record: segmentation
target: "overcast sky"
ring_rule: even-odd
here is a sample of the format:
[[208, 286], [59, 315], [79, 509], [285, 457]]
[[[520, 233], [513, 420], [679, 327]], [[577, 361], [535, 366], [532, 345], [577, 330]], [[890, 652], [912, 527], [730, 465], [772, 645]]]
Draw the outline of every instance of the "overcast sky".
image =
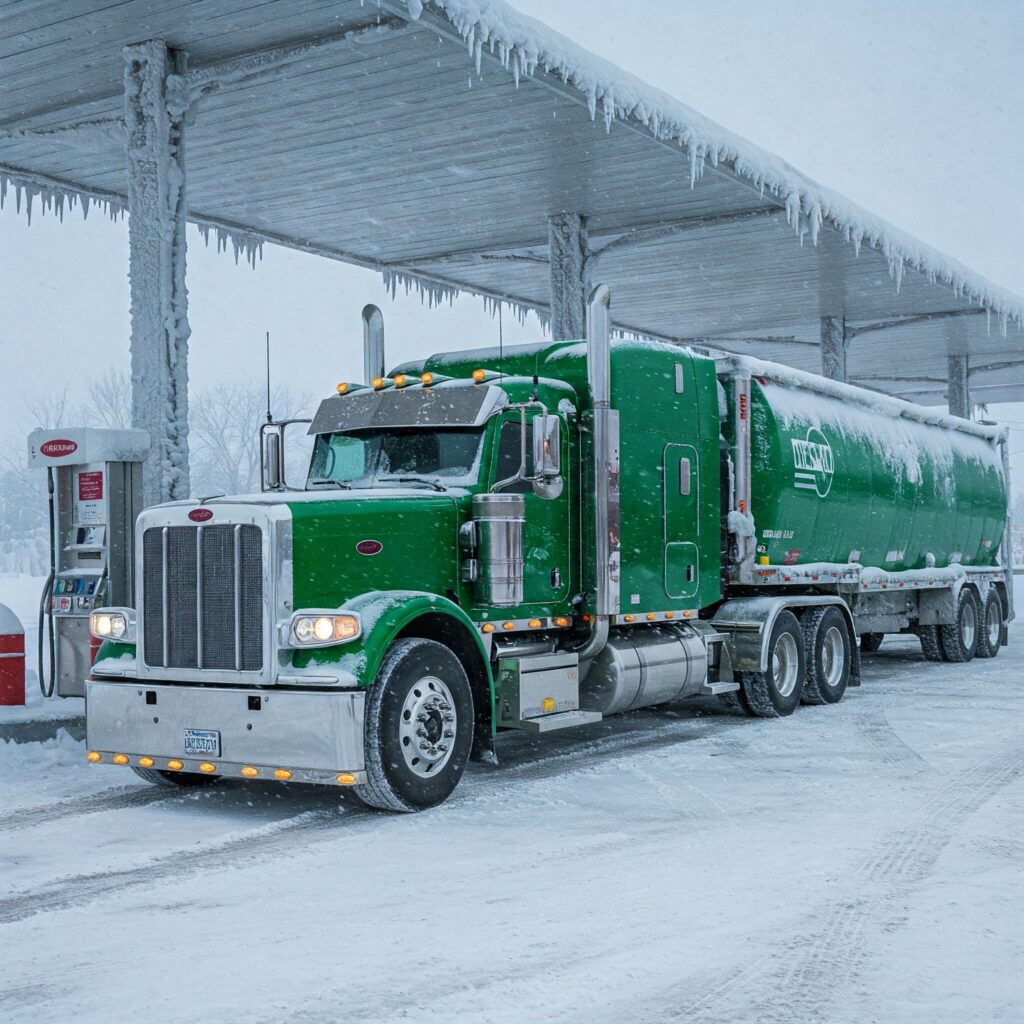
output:
[[[1024, 159], [1024, 4], [1019, 0], [805, 0], [721, 0], [713, 5], [704, 0], [515, 0], [515, 5], [769, 150], [779, 153], [806, 173], [954, 256], [1000, 285], [1024, 295], [1024, 203], [1020, 187]], [[189, 276], [192, 385], [222, 378], [261, 379], [260, 354], [264, 330], [303, 358], [276, 361], [277, 378], [318, 397], [361, 370], [360, 307], [369, 300], [383, 306], [393, 361], [430, 351], [497, 343], [497, 324], [473, 298], [462, 298], [450, 309], [428, 311], [413, 297], [390, 301], [376, 274], [270, 246], [255, 271], [205, 246], [190, 229]], [[71, 381], [72, 387], [113, 365], [128, 366], [127, 228], [94, 210], [86, 223], [76, 211], [62, 223], [36, 214], [30, 229], [10, 202], [0, 216], [0, 410], [0, 443], [21, 437], [30, 424], [23, 397]], [[538, 337], [541, 328], [532, 316], [522, 327], [505, 316], [505, 341]], [[1017, 433], [1013, 448], [1024, 448], [1024, 433]], [[1019, 409], [1000, 412], [1024, 422]]]

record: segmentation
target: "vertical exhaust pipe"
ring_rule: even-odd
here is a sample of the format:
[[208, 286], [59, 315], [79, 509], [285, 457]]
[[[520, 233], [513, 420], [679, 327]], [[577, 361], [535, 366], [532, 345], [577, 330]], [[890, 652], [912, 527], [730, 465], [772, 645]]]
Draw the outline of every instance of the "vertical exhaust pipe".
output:
[[374, 379], [385, 375], [384, 327], [382, 313], [376, 305], [368, 304], [362, 309], [363, 337], [364, 374], [366, 383], [371, 383]]
[[595, 610], [599, 618], [618, 615], [620, 596], [620, 489], [619, 414], [611, 407], [610, 380], [610, 288], [603, 284], [593, 288], [587, 310], [587, 371], [593, 409], [593, 449], [595, 556]]

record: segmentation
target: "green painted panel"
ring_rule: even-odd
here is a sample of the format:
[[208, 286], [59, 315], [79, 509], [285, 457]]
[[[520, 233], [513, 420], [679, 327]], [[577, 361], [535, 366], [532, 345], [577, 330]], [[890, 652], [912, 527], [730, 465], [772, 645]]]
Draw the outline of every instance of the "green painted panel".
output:
[[753, 381], [751, 391], [752, 502], [760, 554], [772, 564], [855, 561], [893, 571], [924, 567], [929, 553], [940, 567], [959, 560], [966, 564], [994, 564], [1004, 523], [1005, 490], [998, 451], [982, 439], [940, 426], [886, 417], [875, 411], [772, 382]]

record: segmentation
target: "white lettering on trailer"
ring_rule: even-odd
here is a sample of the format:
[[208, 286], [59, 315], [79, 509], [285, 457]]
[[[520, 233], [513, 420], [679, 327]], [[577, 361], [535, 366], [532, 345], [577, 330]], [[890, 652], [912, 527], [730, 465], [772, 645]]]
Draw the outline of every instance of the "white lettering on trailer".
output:
[[794, 487], [798, 489], [814, 490], [820, 498], [826, 497], [830, 490], [834, 472], [834, 458], [830, 444], [820, 431], [813, 427], [808, 429], [806, 439], [792, 438], [791, 442], [794, 462]]

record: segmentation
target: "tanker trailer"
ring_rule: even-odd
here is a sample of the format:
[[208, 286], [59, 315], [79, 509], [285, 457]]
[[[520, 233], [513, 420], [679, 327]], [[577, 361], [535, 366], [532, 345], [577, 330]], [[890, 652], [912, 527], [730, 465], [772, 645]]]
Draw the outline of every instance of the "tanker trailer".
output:
[[730, 596], [836, 593], [847, 603], [862, 651], [875, 651], [886, 633], [916, 633], [928, 659], [958, 661], [994, 656], [1006, 641], [1006, 623], [1013, 613], [1003, 562], [1007, 518], [1006, 437], [998, 428], [955, 418], [915, 405], [769, 363], [732, 357], [717, 360], [719, 378], [725, 387], [727, 414], [723, 429], [732, 460], [731, 558], [728, 568]]

